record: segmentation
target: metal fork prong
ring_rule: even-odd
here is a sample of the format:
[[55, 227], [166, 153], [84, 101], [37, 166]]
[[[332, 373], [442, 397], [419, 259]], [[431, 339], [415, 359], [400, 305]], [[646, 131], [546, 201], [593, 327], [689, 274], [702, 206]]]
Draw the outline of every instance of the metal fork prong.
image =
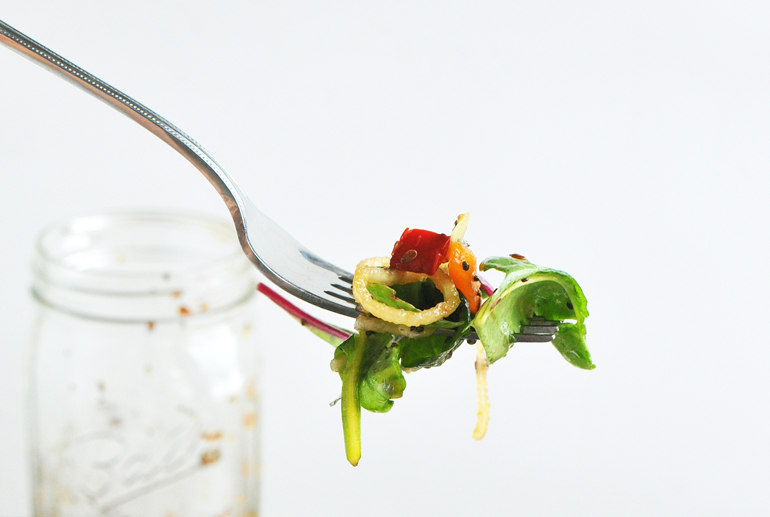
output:
[[544, 335], [518, 334], [516, 334], [515, 337], [517, 343], [524, 342], [534, 342], [541, 343], [550, 342], [554, 340], [554, 335], [550, 334]]
[[347, 273], [343, 274], [339, 274], [338, 277], [340, 281], [346, 282], [352, 285], [353, 281], [353, 275], [349, 274], [350, 273]]
[[356, 303], [355, 299], [354, 299], [350, 297], [339, 294], [332, 291], [327, 290], [323, 292], [333, 297], [355, 305]]
[[351, 295], [353, 294], [353, 291], [351, 287], [348, 287], [337, 284], [331, 284], [332, 286]]
[[[552, 342], [555, 336], [555, 332], [551, 333], [545, 334], [514, 334], [515, 342], [518, 343], [526, 342], [541, 343]], [[475, 343], [478, 339], [478, 335], [472, 331], [464, 339], [469, 343]], [[434, 335], [451, 335], [453, 331], [450, 329], [437, 329], [434, 333]]]
[[555, 334], [558, 330], [558, 326], [532, 325], [529, 325], [520, 327], [520, 335], [551, 335]]

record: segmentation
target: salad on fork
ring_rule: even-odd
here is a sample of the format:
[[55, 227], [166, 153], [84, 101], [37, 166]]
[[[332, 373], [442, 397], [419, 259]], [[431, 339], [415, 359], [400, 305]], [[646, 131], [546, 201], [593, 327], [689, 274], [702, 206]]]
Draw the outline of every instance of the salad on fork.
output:
[[[473, 437], [478, 440], [484, 437], [489, 419], [486, 375], [489, 365], [502, 358], [516, 342], [551, 342], [568, 362], [579, 368], [590, 370], [595, 368], [585, 343], [585, 320], [588, 315], [586, 298], [577, 282], [565, 272], [538, 267], [519, 254], [489, 258], [478, 264], [464, 237], [470, 215], [464, 214], [458, 217], [451, 235], [407, 228], [393, 247], [391, 256], [364, 260], [356, 266], [351, 293], [362, 310], [355, 323], [356, 334], [326, 325], [303, 313], [262, 285], [260, 290], [283, 306], [316, 334], [336, 346], [331, 368], [342, 380], [340, 401], [347, 460], [355, 467], [361, 458], [361, 408], [374, 412], [388, 412], [403, 394], [406, 384], [404, 373], [442, 365], [463, 342], [475, 344], [478, 410]], [[496, 270], [505, 274], [502, 284], [494, 290], [478, 271]]]

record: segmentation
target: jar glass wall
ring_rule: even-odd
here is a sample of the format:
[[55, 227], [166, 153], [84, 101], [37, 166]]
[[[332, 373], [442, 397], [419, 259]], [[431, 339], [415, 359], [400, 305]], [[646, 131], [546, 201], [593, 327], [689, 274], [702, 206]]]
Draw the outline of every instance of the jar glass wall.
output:
[[89, 215], [54, 225], [41, 235], [33, 264], [33, 294], [38, 304], [30, 377], [30, 421], [36, 516], [194, 517], [255, 516], [258, 509], [259, 482], [259, 359], [255, 327], [254, 270], [241, 251], [231, 224], [188, 214], [149, 212]]

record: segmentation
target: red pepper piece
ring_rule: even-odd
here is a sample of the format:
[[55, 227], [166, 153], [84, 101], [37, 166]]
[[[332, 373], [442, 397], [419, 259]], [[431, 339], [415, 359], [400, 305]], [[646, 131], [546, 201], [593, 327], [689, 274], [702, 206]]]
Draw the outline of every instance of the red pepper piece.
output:
[[445, 258], [449, 248], [450, 236], [425, 230], [411, 229], [407, 228], [403, 233], [399, 241], [395, 243], [390, 260], [390, 267], [393, 269], [431, 275], [435, 274], [441, 263], [445, 262]]

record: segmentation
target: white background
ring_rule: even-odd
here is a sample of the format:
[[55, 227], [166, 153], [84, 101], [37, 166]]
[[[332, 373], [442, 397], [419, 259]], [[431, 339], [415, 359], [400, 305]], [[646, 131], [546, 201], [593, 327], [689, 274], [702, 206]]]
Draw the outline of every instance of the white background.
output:
[[[465, 346], [442, 368], [411, 374], [405, 395], [389, 414], [363, 416], [363, 460], [355, 470], [344, 459], [339, 409], [327, 406], [339, 394], [339, 379], [327, 367], [333, 350], [267, 305], [263, 488], [263, 515], [560, 515], [767, 515], [770, 511], [768, 286], [770, 163], [770, 9], [766, 2], [390, 2], [0, 1], [0, 18], [153, 108], [200, 141], [236, 176], [257, 204], [307, 246], [334, 263], [351, 269], [360, 258], [387, 254], [405, 226], [448, 232], [458, 212], [473, 213], [467, 237], [479, 257], [520, 252], [536, 263], [565, 270], [577, 277], [589, 299], [588, 344], [598, 368], [588, 373], [568, 365], [550, 345], [520, 344], [490, 370], [492, 418], [488, 435], [480, 444], [470, 438], [475, 418], [473, 349]], [[36, 233], [52, 221], [81, 212], [116, 207], [181, 207], [228, 215], [216, 193], [193, 167], [140, 126], [11, 51], [0, 51], [0, 516], [31, 516], [24, 422], [27, 342], [33, 312], [28, 265]]]

